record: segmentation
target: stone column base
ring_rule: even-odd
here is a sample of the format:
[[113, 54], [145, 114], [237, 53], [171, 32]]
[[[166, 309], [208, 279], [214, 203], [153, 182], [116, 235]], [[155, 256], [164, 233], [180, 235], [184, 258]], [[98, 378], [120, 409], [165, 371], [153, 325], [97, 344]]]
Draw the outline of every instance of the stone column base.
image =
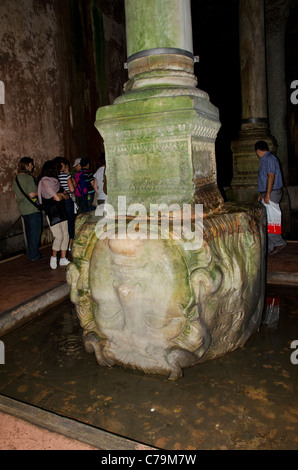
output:
[[276, 142], [274, 138], [270, 133], [267, 127], [249, 127], [240, 132], [238, 138], [232, 142], [231, 147], [233, 155], [233, 177], [231, 185], [231, 188], [227, 194], [227, 198], [231, 201], [247, 201], [252, 202], [257, 200], [259, 195], [257, 188], [259, 166], [260, 162], [255, 152], [255, 143], [260, 140], [264, 140], [268, 143], [270, 151], [275, 154], [276, 146]]
[[204, 205], [204, 209], [207, 213], [217, 208], [224, 202], [216, 184], [216, 169], [214, 144], [219, 127], [218, 110], [210, 103], [208, 95], [193, 87], [156, 87], [152, 88], [129, 92], [117, 99], [112, 106], [103, 107], [98, 110], [95, 124], [104, 139], [107, 167], [107, 181], [108, 191], [107, 202], [116, 208], [119, 195], [127, 197], [127, 205], [135, 203], [142, 204], [149, 210], [151, 204], [182, 204], [194, 201]]

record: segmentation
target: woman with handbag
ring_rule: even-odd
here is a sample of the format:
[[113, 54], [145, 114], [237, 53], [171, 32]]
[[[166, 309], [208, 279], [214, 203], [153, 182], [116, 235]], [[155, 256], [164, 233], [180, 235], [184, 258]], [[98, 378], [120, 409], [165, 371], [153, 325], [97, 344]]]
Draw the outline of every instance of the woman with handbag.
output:
[[14, 178], [13, 185], [13, 190], [16, 197], [19, 210], [24, 222], [25, 233], [27, 241], [27, 255], [31, 261], [36, 261], [42, 257], [39, 252], [39, 247], [42, 228], [42, 214], [36, 203], [37, 195], [37, 186], [32, 174], [34, 170], [34, 162], [32, 158], [28, 157], [24, 157], [19, 161], [18, 168], [18, 175]]
[[58, 266], [57, 255], [61, 251], [61, 255], [59, 263], [60, 266], [66, 266], [71, 262], [67, 259], [66, 255], [69, 242], [68, 225], [68, 219], [65, 207], [64, 200], [69, 197], [61, 187], [58, 178], [57, 168], [54, 161], [50, 160], [44, 163], [38, 187], [38, 197], [39, 201], [43, 206], [49, 226], [53, 236], [52, 253], [50, 261], [50, 267], [55, 270]]
[[76, 183], [70, 173], [70, 162], [66, 158], [62, 157], [56, 157], [54, 160], [58, 173], [58, 179], [62, 188], [69, 195], [69, 199], [65, 199], [65, 207], [67, 212], [68, 220], [69, 244], [68, 250], [71, 251], [71, 247], [75, 232], [75, 195], [74, 197], [75, 187]]

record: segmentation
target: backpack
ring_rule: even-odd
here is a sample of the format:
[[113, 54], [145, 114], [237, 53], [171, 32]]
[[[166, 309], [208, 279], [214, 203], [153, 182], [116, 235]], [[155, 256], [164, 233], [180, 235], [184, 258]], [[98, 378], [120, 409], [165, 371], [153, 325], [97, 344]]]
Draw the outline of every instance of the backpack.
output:
[[74, 178], [77, 185], [75, 189], [75, 193], [74, 193], [76, 197], [81, 197], [88, 192], [84, 176], [83, 171], [79, 171], [74, 174]]

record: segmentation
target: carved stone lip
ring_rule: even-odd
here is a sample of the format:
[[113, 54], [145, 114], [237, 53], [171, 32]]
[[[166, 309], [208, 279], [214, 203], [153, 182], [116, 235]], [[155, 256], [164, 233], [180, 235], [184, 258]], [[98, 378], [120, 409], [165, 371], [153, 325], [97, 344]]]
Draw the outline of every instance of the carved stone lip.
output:
[[161, 47], [163, 48], [154, 48], [141, 51], [138, 52], [131, 55], [127, 58], [127, 62], [129, 63], [139, 58], [144, 57], [151, 55], [169, 54], [182, 55], [186, 56], [194, 60], [194, 56], [192, 52], [183, 49], [177, 48], [165, 47]]

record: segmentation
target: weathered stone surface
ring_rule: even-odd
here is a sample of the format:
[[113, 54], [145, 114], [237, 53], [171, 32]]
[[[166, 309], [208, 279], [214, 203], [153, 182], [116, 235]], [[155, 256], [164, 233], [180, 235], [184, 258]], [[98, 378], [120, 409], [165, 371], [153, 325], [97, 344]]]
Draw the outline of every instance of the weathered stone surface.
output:
[[125, 4], [126, 18], [127, 42], [127, 49], [128, 57], [140, 51], [161, 47], [173, 47], [185, 50], [192, 51], [193, 47], [192, 42], [191, 17], [190, 9], [188, 1], [181, 2], [180, 0], [152, 0], [149, 2], [136, 2], [133, 0], [126, 0]]
[[[67, 276], [71, 287], [71, 299], [75, 304], [83, 330], [84, 340], [87, 351], [94, 351], [99, 365], [110, 366], [116, 364], [150, 373], [167, 374], [172, 380], [180, 377], [184, 368], [221, 355], [243, 345], [260, 324], [264, 295], [265, 211], [259, 204], [245, 205], [224, 204], [216, 183], [215, 141], [220, 124], [217, 109], [210, 103], [208, 95], [194, 86], [192, 72], [181, 58], [184, 54], [167, 52], [162, 58], [156, 56], [154, 47], [182, 48], [180, 29], [174, 27], [174, 19], [178, 20], [180, 28], [190, 12], [190, 1], [177, 2], [185, 7], [184, 16], [174, 11], [171, 20], [167, 10], [168, 0], [153, 0], [149, 2], [126, 0], [128, 53], [145, 52], [145, 58], [132, 58], [129, 80], [125, 87], [125, 94], [116, 99], [112, 106], [99, 108], [96, 118], [96, 127], [104, 138], [107, 165], [108, 195], [106, 203], [107, 215], [102, 220], [91, 215], [78, 217], [73, 253], [74, 261], [69, 267]], [[179, 237], [174, 227], [165, 230], [161, 224], [159, 236], [155, 239], [149, 236], [147, 224], [151, 224], [150, 205], [163, 203], [169, 207], [202, 204], [204, 216], [203, 244], [191, 244], [184, 233]], [[118, 209], [119, 198], [125, 197], [127, 205], [143, 209], [133, 237], [122, 237], [121, 226], [131, 225], [130, 213]], [[157, 9], [165, 20], [164, 30], [169, 32], [170, 44], [166, 41], [156, 16]], [[177, 212], [170, 208], [174, 222]], [[147, 7], [155, 9], [150, 16]], [[102, 227], [107, 221], [107, 233]], [[115, 225], [108, 223], [113, 218]]]
[[25, 155], [34, 158], [36, 169], [34, 176], [38, 177], [44, 161], [62, 154], [73, 162], [77, 156], [88, 156], [96, 164], [101, 151], [102, 139], [94, 127], [94, 117], [98, 106], [110, 103], [121, 93], [127, 74], [123, 67], [126, 55], [123, 0], [87, 0], [83, 2], [48, 0], [0, 0], [0, 80], [4, 89], [4, 104], [0, 87], [0, 144], [1, 155], [0, 182], [0, 206], [6, 209], [0, 213], [1, 238], [0, 245], [0, 257], [18, 252], [25, 247], [21, 221], [15, 225], [20, 215], [12, 189], [12, 182], [16, 172], [19, 159]]
[[98, 363], [103, 366], [119, 365], [140, 370], [146, 373], [155, 373], [168, 375], [172, 379], [180, 378], [183, 368], [217, 357], [244, 345], [250, 335], [258, 329], [263, 309], [265, 221], [263, 208], [252, 205], [239, 206], [226, 203], [220, 213], [204, 218], [204, 241], [200, 250], [185, 250], [185, 241], [171, 238], [167, 240], [98, 239], [96, 232], [97, 216], [82, 216], [78, 219], [76, 239], [73, 248], [73, 261], [67, 272], [68, 281], [71, 286], [71, 300], [75, 304], [83, 330], [84, 340], [87, 351], [95, 353]]
[[[265, 44], [264, 4], [264, 0], [240, 0], [239, 5], [239, 25], [240, 47], [240, 54], [242, 101], [242, 120], [254, 118], [267, 118], [267, 100], [266, 77]], [[243, 123], [241, 128], [245, 128], [249, 124]]]
[[61, 103], [59, 82], [60, 78], [60, 73], [57, 67], [56, 38], [58, 27], [57, 20], [52, 2], [26, 0], [10, 1], [5, 0], [0, 3], [0, 20], [1, 24], [0, 39], [0, 79], [4, 82], [5, 92], [5, 103], [0, 105], [0, 134], [1, 146], [0, 195], [1, 207], [7, 208], [1, 212], [0, 221], [2, 232], [17, 220], [19, 213], [12, 189], [12, 181], [16, 171], [18, 162], [21, 157], [28, 155], [34, 158], [37, 167], [41, 168], [41, 159], [52, 152], [53, 158], [62, 150], [62, 138], [63, 132], [61, 118], [61, 110], [57, 103]]
[[[224, 202], [216, 185], [216, 169], [214, 143], [219, 128], [218, 111], [210, 102], [208, 95], [198, 90], [159, 87], [155, 93], [152, 89], [128, 93], [112, 106], [100, 108], [97, 113], [96, 126], [104, 138], [107, 164], [108, 196], [107, 202], [116, 206], [118, 195], [126, 195], [128, 204], [136, 202], [148, 207], [150, 203], [191, 203], [196, 195], [196, 202], [204, 204], [204, 211], [209, 211], [219, 207]], [[208, 187], [208, 193], [201, 190]]]
[[258, 127], [254, 125], [254, 128], [240, 131], [238, 137], [232, 142], [231, 146], [233, 154], [233, 175], [232, 186], [226, 193], [228, 200], [235, 201], [246, 201], [253, 202], [258, 200], [259, 194], [257, 187], [258, 175], [260, 162], [255, 152], [255, 143], [259, 140], [263, 140], [267, 142], [271, 151], [275, 154], [276, 146], [276, 141], [267, 128]]

